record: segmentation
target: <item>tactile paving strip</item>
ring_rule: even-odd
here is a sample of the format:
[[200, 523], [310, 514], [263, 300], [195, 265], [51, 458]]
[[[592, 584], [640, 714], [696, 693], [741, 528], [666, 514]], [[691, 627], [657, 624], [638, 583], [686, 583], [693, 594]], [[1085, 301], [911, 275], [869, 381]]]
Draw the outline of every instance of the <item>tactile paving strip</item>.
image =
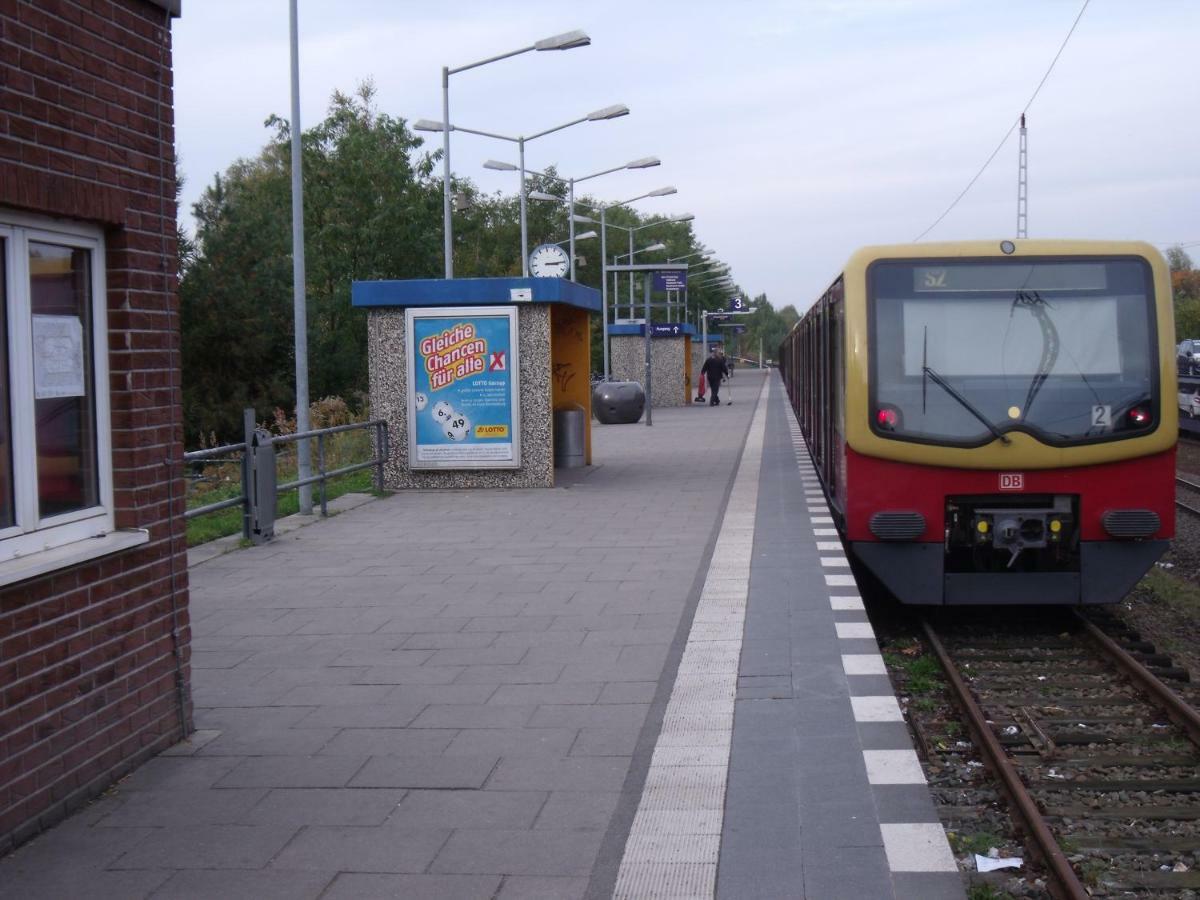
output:
[[744, 620], [748, 594], [760, 469], [770, 380], [762, 388], [685, 648], [682, 656], [635, 818], [626, 844], [614, 892], [616, 900], [643, 898], [705, 898], [714, 896]]

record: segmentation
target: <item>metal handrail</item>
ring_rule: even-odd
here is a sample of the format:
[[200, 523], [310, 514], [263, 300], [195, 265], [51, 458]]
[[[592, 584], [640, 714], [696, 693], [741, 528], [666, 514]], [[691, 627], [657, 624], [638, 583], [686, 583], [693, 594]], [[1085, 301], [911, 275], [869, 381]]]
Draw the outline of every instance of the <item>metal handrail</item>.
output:
[[[183, 516], [187, 519], [234, 507], [243, 508], [243, 537], [252, 538], [251, 523], [255, 518], [254, 497], [247, 487], [255, 482], [252, 470], [258, 453], [270, 448], [270, 454], [266, 457], [274, 467], [274, 446], [316, 438], [318, 460], [317, 473], [309, 477], [275, 485], [273, 477], [269, 479], [269, 496], [261, 498], [260, 508], [269, 504], [273, 516], [280, 492], [319, 483], [321, 516], [328, 516], [326, 482], [332, 478], [370, 468], [376, 469], [375, 485], [378, 491], [384, 490], [384, 466], [389, 454], [387, 421], [378, 419], [283, 435], [272, 435], [259, 432], [255, 439], [250, 435], [254, 412], [247, 410], [247, 430], [249, 439], [245, 442], [186, 452], [184, 462], [198, 462], [233, 453], [242, 453], [240, 461], [242, 489], [238, 496], [186, 510]], [[368, 429], [374, 429], [374, 452], [371, 459], [330, 470], [325, 469], [325, 438], [329, 435]]]
[[242, 491], [238, 496], [185, 510], [184, 516], [185, 520], [236, 506], [245, 506], [247, 499], [245, 492], [245, 467], [247, 444], [243, 443], [223, 445], [184, 453], [184, 459], [185, 463], [208, 461], [226, 454], [241, 453], [241, 458], [237, 460], [243, 474], [242, 482], [243, 486]]

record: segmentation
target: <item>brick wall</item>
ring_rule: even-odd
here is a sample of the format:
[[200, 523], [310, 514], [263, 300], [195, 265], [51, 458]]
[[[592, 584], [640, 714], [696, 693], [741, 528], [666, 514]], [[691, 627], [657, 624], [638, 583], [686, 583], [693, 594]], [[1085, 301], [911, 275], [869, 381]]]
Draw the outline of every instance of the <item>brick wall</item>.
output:
[[192, 712], [180, 709], [177, 671], [186, 697], [189, 679], [186, 556], [183, 523], [182, 442], [170, 33], [169, 3], [131, 0], [0, 0], [0, 207], [99, 224], [105, 231], [114, 490], [117, 528], [148, 528], [151, 540], [137, 549], [0, 589], [0, 854], [62, 817], [148, 757], [178, 740]]

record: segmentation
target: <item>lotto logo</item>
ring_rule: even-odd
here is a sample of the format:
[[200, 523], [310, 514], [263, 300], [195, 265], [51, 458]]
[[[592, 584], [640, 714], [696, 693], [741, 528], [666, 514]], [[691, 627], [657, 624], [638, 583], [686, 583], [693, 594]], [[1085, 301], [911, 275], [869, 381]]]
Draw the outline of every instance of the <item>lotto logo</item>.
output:
[[1002, 491], [1019, 491], [1024, 489], [1024, 482], [1023, 473], [1000, 473], [999, 478], [999, 489]]
[[499, 351], [490, 353], [490, 359], [488, 371], [506, 371], [506, 355], [504, 351]]

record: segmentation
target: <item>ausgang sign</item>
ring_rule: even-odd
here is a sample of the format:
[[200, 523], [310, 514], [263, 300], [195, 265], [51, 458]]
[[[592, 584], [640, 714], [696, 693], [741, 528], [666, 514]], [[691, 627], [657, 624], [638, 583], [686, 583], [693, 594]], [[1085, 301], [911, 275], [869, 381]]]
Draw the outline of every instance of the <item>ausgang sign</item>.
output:
[[680, 323], [651, 323], [651, 338], [672, 337], [685, 333], [684, 325]]

